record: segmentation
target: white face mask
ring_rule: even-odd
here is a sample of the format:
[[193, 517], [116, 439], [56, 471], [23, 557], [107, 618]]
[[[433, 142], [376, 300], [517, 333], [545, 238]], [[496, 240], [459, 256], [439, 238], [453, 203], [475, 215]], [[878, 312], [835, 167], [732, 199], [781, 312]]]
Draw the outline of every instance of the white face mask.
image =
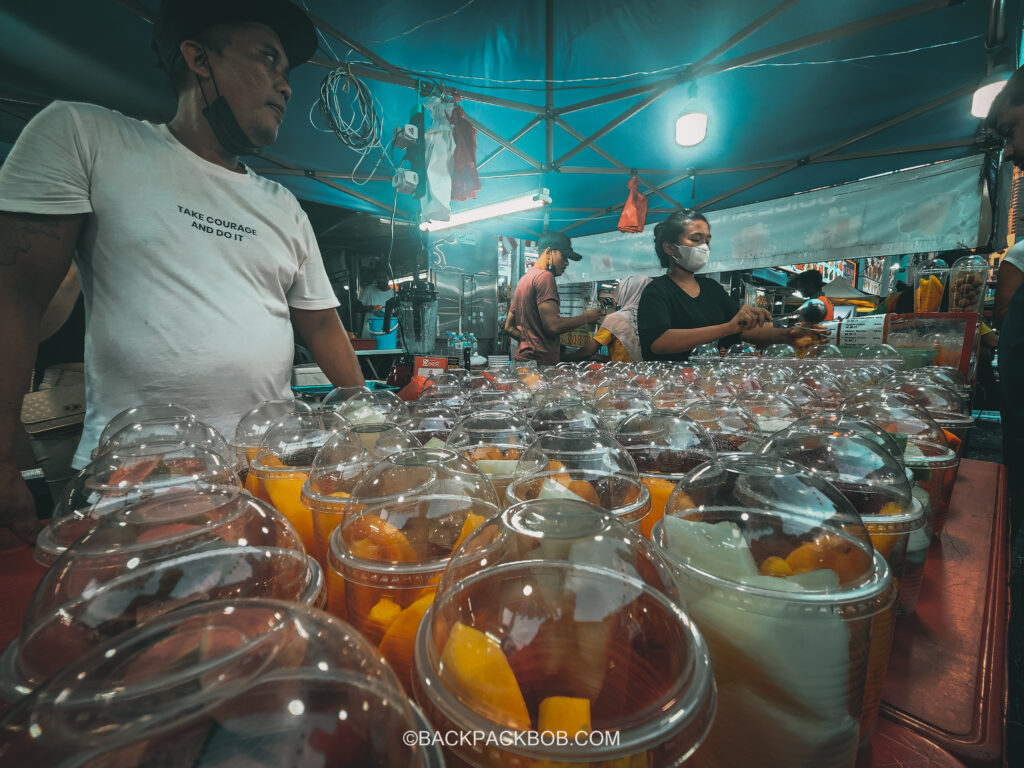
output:
[[710, 248], [708, 244], [704, 244], [697, 246], [686, 246], [675, 244], [674, 245], [678, 255], [674, 257], [675, 262], [682, 268], [690, 272], [695, 273], [706, 266], [709, 260], [710, 254]]

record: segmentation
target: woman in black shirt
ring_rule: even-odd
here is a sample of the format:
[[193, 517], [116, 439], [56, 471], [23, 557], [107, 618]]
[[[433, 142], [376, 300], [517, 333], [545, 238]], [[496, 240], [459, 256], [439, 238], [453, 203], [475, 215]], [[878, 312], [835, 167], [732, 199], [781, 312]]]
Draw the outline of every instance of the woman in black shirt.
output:
[[644, 360], [664, 360], [685, 361], [696, 346], [713, 342], [728, 346], [742, 339], [754, 344], [791, 343], [792, 329], [775, 328], [770, 323], [770, 314], [759, 307], [737, 306], [718, 282], [695, 274], [708, 263], [711, 237], [709, 224], [703, 215], [692, 209], [674, 213], [655, 227], [655, 246], [661, 265], [668, 270], [666, 274], [651, 281], [643, 291], [637, 315], [637, 327]]

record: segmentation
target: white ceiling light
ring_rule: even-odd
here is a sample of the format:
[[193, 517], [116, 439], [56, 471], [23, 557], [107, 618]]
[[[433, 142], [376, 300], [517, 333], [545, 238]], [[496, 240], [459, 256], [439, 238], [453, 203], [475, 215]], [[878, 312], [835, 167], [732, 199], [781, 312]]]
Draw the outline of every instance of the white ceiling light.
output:
[[682, 146], [694, 146], [700, 143], [706, 138], [708, 118], [705, 112], [688, 112], [677, 119], [675, 129], [675, 142]]
[[707, 133], [708, 115], [699, 100], [697, 83], [695, 81], [690, 83], [688, 98], [681, 115], [677, 120], [675, 126], [675, 142], [681, 146], [688, 147], [697, 145], [705, 139]]
[[1010, 75], [1009, 71], [999, 68], [994, 71], [983, 80], [973, 95], [971, 105], [971, 113], [973, 117], [981, 119], [986, 117], [996, 96], [1002, 91]]
[[518, 212], [540, 208], [551, 203], [551, 198], [546, 188], [537, 193], [528, 195], [501, 202], [452, 213], [450, 219], [446, 221], [428, 221], [420, 224], [420, 229], [426, 231], [435, 231]]

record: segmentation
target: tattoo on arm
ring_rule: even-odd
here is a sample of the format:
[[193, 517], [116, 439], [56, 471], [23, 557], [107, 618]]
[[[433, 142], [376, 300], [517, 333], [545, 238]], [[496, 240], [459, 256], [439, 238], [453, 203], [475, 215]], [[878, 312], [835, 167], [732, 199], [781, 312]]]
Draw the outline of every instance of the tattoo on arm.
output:
[[18, 214], [8, 216], [12, 220], [12, 226], [7, 229], [9, 239], [0, 243], [0, 266], [15, 266], [19, 258], [28, 254], [31, 249], [33, 239], [40, 236], [53, 240], [61, 240], [60, 226], [64, 217]]

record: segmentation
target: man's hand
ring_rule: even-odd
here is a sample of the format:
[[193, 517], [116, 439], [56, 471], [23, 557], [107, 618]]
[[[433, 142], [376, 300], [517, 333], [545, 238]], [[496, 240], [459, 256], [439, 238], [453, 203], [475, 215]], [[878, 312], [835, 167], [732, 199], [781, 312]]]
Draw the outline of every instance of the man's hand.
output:
[[604, 310], [599, 307], [586, 309], [582, 316], [583, 322], [588, 324], [601, 322], [604, 317]]
[[30, 544], [34, 544], [42, 525], [37, 517], [35, 502], [20, 472], [12, 462], [4, 462], [0, 467], [0, 525], [9, 528], [17, 537]]
[[754, 329], [770, 323], [772, 315], [762, 308], [743, 305], [728, 324], [731, 334]]

